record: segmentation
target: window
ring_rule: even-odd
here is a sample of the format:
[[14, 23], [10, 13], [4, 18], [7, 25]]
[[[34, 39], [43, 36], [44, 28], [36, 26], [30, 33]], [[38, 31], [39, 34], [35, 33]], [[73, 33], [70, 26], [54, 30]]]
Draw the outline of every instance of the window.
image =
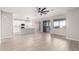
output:
[[54, 28], [59, 28], [59, 21], [54, 21]]
[[63, 28], [66, 24], [65, 25], [65, 20], [61, 20], [60, 23], [60, 28]]
[[66, 24], [66, 20], [64, 19], [57, 19], [55, 20], [54, 21], [54, 28], [63, 28]]

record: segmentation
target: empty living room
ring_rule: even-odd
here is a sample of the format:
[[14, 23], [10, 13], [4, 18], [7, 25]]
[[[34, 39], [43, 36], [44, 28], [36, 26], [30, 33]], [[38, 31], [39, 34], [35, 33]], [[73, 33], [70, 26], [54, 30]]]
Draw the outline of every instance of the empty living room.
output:
[[0, 59], [79, 59], [79, 1], [77, 0], [0, 0]]
[[0, 51], [79, 51], [79, 26], [78, 28], [79, 22], [79, 7], [0, 7]]

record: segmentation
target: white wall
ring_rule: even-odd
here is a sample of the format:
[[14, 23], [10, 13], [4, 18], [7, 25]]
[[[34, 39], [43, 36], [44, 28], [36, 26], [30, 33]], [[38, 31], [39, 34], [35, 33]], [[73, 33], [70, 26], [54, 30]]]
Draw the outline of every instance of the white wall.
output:
[[67, 38], [68, 38], [72, 39], [70, 38], [75, 39], [79, 39], [79, 8], [77, 8], [73, 10], [69, 10], [67, 13], [67, 23], [66, 21], [67, 25], [67, 29], [66, 34]]
[[[0, 12], [0, 39], [1, 39], [1, 12]], [[1, 11], [1, 10], [0, 10]]]
[[43, 22], [40, 21], [39, 24], [39, 32], [43, 32]]
[[12, 13], [1, 11], [1, 39], [12, 37], [13, 33], [13, 20]]

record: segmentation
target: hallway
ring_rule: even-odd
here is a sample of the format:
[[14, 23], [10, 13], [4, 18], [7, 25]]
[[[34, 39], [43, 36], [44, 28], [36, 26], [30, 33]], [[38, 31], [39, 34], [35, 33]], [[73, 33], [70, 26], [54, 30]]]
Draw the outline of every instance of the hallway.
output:
[[78, 41], [68, 40], [63, 37], [56, 35], [51, 35], [47, 33], [33, 33], [31, 34], [27, 34], [17, 35], [13, 35], [15, 36], [11, 39], [4, 39], [1, 41], [0, 48], [1, 51], [78, 51], [79, 49], [79, 42]]

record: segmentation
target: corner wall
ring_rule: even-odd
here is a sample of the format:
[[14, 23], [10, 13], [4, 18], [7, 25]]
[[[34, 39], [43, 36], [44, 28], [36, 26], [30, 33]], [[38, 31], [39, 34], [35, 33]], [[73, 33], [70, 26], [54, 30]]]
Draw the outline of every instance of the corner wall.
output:
[[0, 40], [1, 38], [1, 8], [0, 10]]
[[68, 39], [75, 39], [73, 40], [78, 39], [79, 39], [79, 8], [73, 10], [69, 10], [67, 13], [67, 26], [66, 35]]

